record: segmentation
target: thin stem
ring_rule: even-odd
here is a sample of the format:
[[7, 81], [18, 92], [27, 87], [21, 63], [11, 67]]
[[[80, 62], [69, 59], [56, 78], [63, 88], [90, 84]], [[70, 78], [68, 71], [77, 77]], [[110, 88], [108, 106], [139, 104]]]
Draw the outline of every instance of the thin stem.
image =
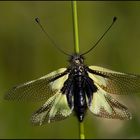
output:
[[[77, 2], [76, 1], [72, 1], [72, 13], [73, 19], [72, 17], [73, 23], [73, 27], [74, 41], [74, 50], [77, 55], [79, 52], [79, 42], [78, 27], [78, 23], [77, 8]], [[84, 123], [83, 122], [79, 122], [79, 135], [80, 139], [85, 139], [84, 128]]]
[[79, 130], [80, 128], [80, 139], [85, 139], [84, 128], [84, 123], [82, 122], [81, 121], [79, 126], [80, 126]]
[[72, 1], [72, 8], [73, 22], [73, 26], [74, 40], [74, 47], [75, 53], [77, 53], [78, 55], [79, 51], [79, 42], [78, 29], [78, 23], [77, 10], [77, 2], [76, 1]]

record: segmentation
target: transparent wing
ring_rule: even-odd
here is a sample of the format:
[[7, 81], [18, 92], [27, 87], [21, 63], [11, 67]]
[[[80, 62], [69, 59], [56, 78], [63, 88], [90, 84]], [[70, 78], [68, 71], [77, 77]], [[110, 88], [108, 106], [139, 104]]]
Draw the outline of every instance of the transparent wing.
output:
[[5, 95], [5, 99], [8, 100], [31, 101], [39, 101], [47, 99], [51, 96], [55, 94], [61, 88], [62, 88], [64, 82], [67, 78], [68, 76], [65, 68], [62, 68], [57, 70], [53, 72], [52, 72], [49, 74], [38, 79], [28, 82], [25, 83], [20, 85], [13, 88]]
[[96, 83], [103, 89], [107, 92], [109, 93], [116, 94], [123, 94], [136, 93], [140, 92], [140, 75], [136, 75], [123, 73], [114, 71], [104, 68], [96, 66], [90, 66], [88, 71], [89, 73], [89, 77], [93, 79], [95, 83]]
[[99, 117], [101, 117], [111, 119], [129, 120], [132, 118], [131, 114], [128, 110], [127, 107], [126, 107], [120, 103], [116, 100], [103, 90], [99, 87], [98, 88], [98, 89], [96, 93], [93, 93], [93, 98], [91, 103], [89, 104], [88, 105], [89, 110], [95, 115]]
[[57, 92], [55, 95], [48, 99], [48, 101], [39, 109], [34, 113], [31, 120], [34, 125], [41, 125], [47, 123], [49, 123], [62, 120], [65, 119], [70, 116], [73, 110], [73, 106], [70, 108], [67, 101], [66, 95], [61, 93], [62, 92]]

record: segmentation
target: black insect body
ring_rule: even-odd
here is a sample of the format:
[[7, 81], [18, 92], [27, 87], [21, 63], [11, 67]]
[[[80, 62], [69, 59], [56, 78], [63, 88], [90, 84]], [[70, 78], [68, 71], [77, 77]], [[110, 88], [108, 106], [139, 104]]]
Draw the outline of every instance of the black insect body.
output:
[[83, 57], [77, 54], [76, 54], [72, 56], [70, 60], [70, 66], [69, 66], [67, 71], [69, 72], [68, 79], [69, 80], [66, 80], [63, 87], [61, 91], [62, 91], [63, 94], [66, 94], [68, 103], [71, 109], [74, 104], [74, 109], [78, 117], [79, 121], [83, 121], [84, 116], [87, 108], [87, 103], [86, 98], [87, 96], [89, 101], [88, 104], [90, 104], [93, 96], [93, 93], [97, 91], [97, 87], [95, 86], [93, 80], [88, 76], [87, 69], [88, 71], [87, 66], [84, 65], [84, 61]]

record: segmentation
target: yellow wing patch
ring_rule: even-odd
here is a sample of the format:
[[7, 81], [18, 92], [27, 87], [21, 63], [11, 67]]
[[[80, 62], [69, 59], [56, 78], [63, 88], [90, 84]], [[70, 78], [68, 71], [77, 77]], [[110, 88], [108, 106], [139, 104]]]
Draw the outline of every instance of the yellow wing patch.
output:
[[121, 104], [116, 100], [112, 97], [106, 92], [97, 85], [95, 85], [99, 88], [98, 89], [96, 93], [93, 93], [93, 97], [92, 101], [90, 105], [88, 105], [89, 110], [95, 115], [100, 117], [116, 119], [125, 120], [130, 120], [132, 117], [128, 110], [125, 106]]
[[90, 69], [97, 71], [106, 72], [119, 74], [123, 74], [125, 73], [118, 72], [105, 68], [97, 66], [89, 66]]
[[66, 118], [72, 113], [73, 108], [74, 107], [70, 108], [67, 102], [66, 95], [59, 92], [57, 92], [53, 97], [49, 98], [47, 102], [37, 111], [36, 111], [34, 115], [33, 113], [32, 119], [32, 123], [36, 125], [41, 125], [45, 123], [48, 123], [56, 121], [62, 120]]

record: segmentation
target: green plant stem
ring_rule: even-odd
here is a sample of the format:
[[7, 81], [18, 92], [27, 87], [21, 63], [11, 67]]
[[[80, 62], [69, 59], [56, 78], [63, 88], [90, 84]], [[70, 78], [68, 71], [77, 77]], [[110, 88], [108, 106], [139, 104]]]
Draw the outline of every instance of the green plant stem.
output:
[[72, 1], [72, 8], [73, 22], [73, 26], [74, 40], [74, 50], [77, 55], [79, 52], [79, 42], [78, 29], [78, 23], [77, 10], [77, 2], [76, 1]]
[[[79, 42], [78, 27], [78, 23], [77, 8], [77, 2], [76, 1], [72, 1], [72, 13], [73, 19], [72, 17], [73, 21], [73, 27], [74, 41], [74, 50], [77, 55], [79, 52]], [[85, 139], [84, 128], [84, 123], [83, 122], [79, 122], [79, 135], [80, 139]]]
[[82, 122], [81, 121], [79, 127], [80, 125], [80, 139], [85, 139], [84, 128], [84, 123]]

